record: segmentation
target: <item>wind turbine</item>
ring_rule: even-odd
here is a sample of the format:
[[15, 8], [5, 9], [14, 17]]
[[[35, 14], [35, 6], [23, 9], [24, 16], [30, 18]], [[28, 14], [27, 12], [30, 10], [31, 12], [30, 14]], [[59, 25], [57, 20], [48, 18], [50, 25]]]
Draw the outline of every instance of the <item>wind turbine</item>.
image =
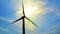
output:
[[11, 23], [12, 24], [22, 19], [23, 25], [22, 23], [23, 27], [22, 25], [23, 31], [22, 29], [23, 33], [24, 34], [25, 34], [25, 18], [28, 20], [37, 27], [39, 27], [27, 17], [26, 16], [24, 10], [24, 6], [23, 1], [22, 3], [23, 15], [22, 17], [16, 20]]

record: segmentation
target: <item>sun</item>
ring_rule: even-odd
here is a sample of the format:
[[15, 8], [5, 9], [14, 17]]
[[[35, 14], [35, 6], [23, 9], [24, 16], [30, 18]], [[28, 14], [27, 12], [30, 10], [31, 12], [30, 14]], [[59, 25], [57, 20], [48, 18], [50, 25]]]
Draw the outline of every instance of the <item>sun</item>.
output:
[[32, 6], [28, 6], [30, 7], [26, 7], [25, 12], [26, 15], [28, 16], [32, 14], [33, 13], [34, 13], [35, 8]]

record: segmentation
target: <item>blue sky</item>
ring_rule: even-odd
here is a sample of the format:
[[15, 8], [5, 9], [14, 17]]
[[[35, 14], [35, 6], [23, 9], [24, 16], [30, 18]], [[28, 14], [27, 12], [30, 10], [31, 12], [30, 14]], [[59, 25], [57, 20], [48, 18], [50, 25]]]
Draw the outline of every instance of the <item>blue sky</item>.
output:
[[[44, 11], [45, 13], [39, 14], [36, 17], [34, 21], [36, 22], [36, 24], [38, 25], [38, 28], [35, 28], [33, 31], [30, 31], [26, 29], [26, 34], [28, 34], [28, 33], [33, 33], [33, 34], [60, 34], [60, 0], [35, 0], [35, 1], [42, 1], [45, 2], [46, 4], [41, 7], [46, 10]], [[18, 27], [16, 25], [13, 24], [13, 25], [11, 23], [12, 21], [11, 20], [14, 20], [18, 18], [16, 16], [15, 13], [17, 9], [16, 9], [16, 7], [15, 7], [17, 4], [18, 1], [16, 3], [16, 0], [15, 1], [14, 0], [12, 1], [12, 0], [0, 0], [0, 34], [21, 34], [21, 32], [18, 32]], [[14, 2], [13, 1], [14, 1]], [[9, 20], [10, 20], [10, 21]], [[11, 21], [11, 22], [10, 22]], [[21, 30], [20, 30], [21, 31]], [[3, 33], [4, 32], [4, 33]]]

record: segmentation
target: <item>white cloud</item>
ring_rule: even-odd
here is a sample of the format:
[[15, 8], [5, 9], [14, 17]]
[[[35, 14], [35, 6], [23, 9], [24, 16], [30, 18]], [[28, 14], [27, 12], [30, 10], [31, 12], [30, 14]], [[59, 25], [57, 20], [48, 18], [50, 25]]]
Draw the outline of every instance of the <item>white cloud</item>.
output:
[[4, 31], [8, 32], [9, 30], [4, 28], [0, 28], [0, 31]]
[[10, 22], [14, 21], [7, 18], [4, 18], [0, 16], [0, 20], [4, 20]]

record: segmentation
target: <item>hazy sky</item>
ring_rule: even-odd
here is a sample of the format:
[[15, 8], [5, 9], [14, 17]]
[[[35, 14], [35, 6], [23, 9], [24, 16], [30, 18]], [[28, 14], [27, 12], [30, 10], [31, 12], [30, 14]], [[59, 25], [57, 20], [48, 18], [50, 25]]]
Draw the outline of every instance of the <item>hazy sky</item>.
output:
[[[39, 28], [36, 27], [31, 23], [27, 20], [25, 21], [26, 23], [26, 34], [60, 34], [60, 0], [23, 0], [25, 11], [26, 16], [30, 19], [39, 26], [37, 27]], [[22, 5], [22, 0], [0, 0], [0, 34], [22, 34], [22, 20], [18, 22], [14, 23], [16, 24], [11, 24], [11, 22], [21, 17], [22, 15], [22, 7], [21, 3]]]

